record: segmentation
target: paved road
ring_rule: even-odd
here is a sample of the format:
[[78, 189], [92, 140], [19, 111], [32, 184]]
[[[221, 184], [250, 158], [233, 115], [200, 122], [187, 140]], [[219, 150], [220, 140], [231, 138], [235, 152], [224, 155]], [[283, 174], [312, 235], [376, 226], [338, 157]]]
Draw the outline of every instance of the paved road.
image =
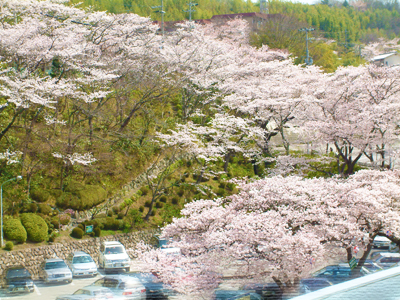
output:
[[99, 276], [92, 278], [88, 278], [74, 279], [72, 283], [68, 284], [46, 284], [39, 281], [35, 281], [35, 290], [33, 293], [25, 294], [20, 294], [10, 295], [3, 292], [5, 291], [0, 291], [0, 300], [8, 299], [17, 300], [54, 300], [57, 296], [67, 294], [71, 294], [77, 290], [81, 288], [91, 284], [101, 276]]

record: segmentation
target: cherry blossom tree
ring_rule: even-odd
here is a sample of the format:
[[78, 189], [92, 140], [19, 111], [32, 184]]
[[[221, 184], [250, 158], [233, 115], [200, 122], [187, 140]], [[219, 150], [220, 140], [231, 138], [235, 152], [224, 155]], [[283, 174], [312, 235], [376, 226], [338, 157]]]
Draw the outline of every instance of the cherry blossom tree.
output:
[[303, 135], [307, 137], [309, 141], [315, 141], [329, 143], [337, 155], [343, 162], [339, 172], [346, 175], [352, 174], [357, 163], [364, 154], [374, 163], [384, 167], [387, 157], [387, 145], [392, 146], [396, 140], [399, 105], [397, 99], [399, 91], [399, 78], [398, 73], [391, 69], [371, 66], [339, 68], [334, 74], [327, 74], [321, 75], [321, 79], [312, 91], [314, 100], [305, 103], [300, 111], [300, 119], [304, 120]]
[[183, 255], [172, 257], [164, 254], [159, 250], [152, 250], [144, 255], [150, 269], [157, 273], [163, 281], [171, 284], [182, 292], [193, 293], [200, 290], [210, 290], [216, 287], [225, 269], [235, 269], [237, 277], [243, 280], [263, 280], [267, 277], [272, 278], [284, 292], [291, 292], [296, 289], [300, 278], [307, 276], [315, 264], [322, 265], [332, 246], [346, 248], [350, 260], [354, 245], [365, 251], [357, 268], [360, 269], [372, 246], [373, 237], [390, 230], [394, 236], [399, 236], [400, 232], [398, 196], [400, 175], [399, 171], [360, 171], [346, 179], [338, 177], [326, 179], [322, 178], [306, 179], [294, 176], [284, 177], [278, 176], [246, 183], [240, 183], [240, 193], [224, 199], [201, 200], [186, 204], [181, 213], [182, 217], [174, 220], [163, 229], [162, 236], [175, 239], [171, 246], [180, 248]]

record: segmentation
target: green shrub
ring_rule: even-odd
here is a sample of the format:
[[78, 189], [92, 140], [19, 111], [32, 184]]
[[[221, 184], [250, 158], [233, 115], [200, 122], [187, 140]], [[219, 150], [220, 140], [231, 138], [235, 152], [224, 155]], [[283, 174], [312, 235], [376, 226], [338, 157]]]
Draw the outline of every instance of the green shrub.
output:
[[183, 183], [187, 180], [186, 179], [185, 177], [181, 177], [181, 180], [180, 178], [181, 183]]
[[38, 215], [31, 213], [23, 213], [25, 214], [21, 214], [20, 218], [21, 222], [25, 229], [27, 233], [27, 240], [34, 242], [38, 242], [47, 241], [48, 239], [48, 229], [49, 229], [44, 219], [42, 218]]
[[150, 207], [151, 205], [151, 201], [149, 200], [147, 200], [144, 205], [146, 207]]
[[118, 214], [121, 210], [120, 206], [118, 205], [112, 207], [112, 212], [113, 210], [114, 214]]
[[93, 230], [95, 238], [96, 237], [100, 237], [101, 233], [101, 229], [99, 227], [95, 227]]
[[28, 212], [36, 213], [38, 211], [38, 207], [36, 203], [29, 203], [28, 208]]
[[64, 225], [68, 225], [69, 224], [71, 220], [71, 216], [68, 214], [60, 214], [59, 216], [59, 220], [60, 224]]
[[228, 190], [229, 189], [231, 191], [233, 191], [236, 185], [234, 183], [230, 182], [228, 182], [226, 186]]
[[84, 224], [81, 223], [80, 225], [79, 223], [77, 227], [81, 229], [83, 232], [85, 229], [85, 228]]
[[108, 210], [107, 212], [107, 216], [110, 217], [112, 217], [114, 214], [112, 210]]
[[218, 187], [224, 189], [225, 189], [226, 185], [226, 182], [220, 182]]
[[118, 219], [123, 219], [124, 217], [124, 213], [123, 212], [119, 212], [118, 215]]
[[140, 190], [143, 196], [146, 196], [149, 192], [149, 188], [146, 186], [144, 186], [140, 188]]
[[168, 202], [167, 201], [167, 197], [164, 195], [160, 197], [160, 201], [164, 203]]
[[27, 238], [27, 233], [20, 220], [18, 219], [9, 219], [4, 222], [4, 226], [3, 228], [5, 237], [9, 240], [14, 240], [20, 243], [22, 243], [26, 242]]
[[51, 219], [51, 223], [55, 229], [59, 229], [60, 227], [60, 225], [58, 217], [54, 217]]
[[99, 204], [104, 201], [107, 197], [107, 193], [103, 187], [95, 185], [86, 185], [80, 182], [72, 181], [68, 183], [60, 197], [57, 198], [56, 203], [58, 207], [65, 208], [69, 208], [80, 211], [89, 209]]
[[75, 227], [72, 231], [71, 233], [71, 237], [77, 238], [78, 239], [82, 239], [83, 235], [84, 235], [84, 231], [80, 228], [79, 227]]
[[51, 242], [51, 243], [55, 242], [55, 241], [58, 236], [58, 233], [57, 235], [54, 231], [49, 237], [49, 242]]
[[225, 189], [221, 188], [219, 188], [216, 193], [217, 195], [217, 196], [221, 197], [225, 196], [226, 192]]
[[171, 201], [173, 203], [171, 204], [177, 205], [179, 203], [179, 199], [177, 197], [173, 197]]
[[7, 241], [5, 245], [5, 249], [4, 247], [5, 250], [9, 251], [13, 250], [14, 245], [12, 241]]
[[176, 193], [180, 196], [178, 197], [182, 197], [183, 196], [185, 191], [183, 190], [185, 189], [181, 189]]
[[143, 223], [144, 222], [142, 216], [142, 212], [139, 211], [141, 210], [131, 209], [128, 214], [128, 217], [132, 225], [139, 225]]
[[30, 198], [38, 202], [45, 202], [49, 199], [50, 195], [48, 192], [42, 189], [38, 188], [35, 188], [30, 190]]
[[186, 172], [183, 174], [185, 178], [187, 178], [191, 175], [187, 172]]
[[102, 229], [107, 230], [120, 230], [124, 229], [125, 223], [124, 225], [124, 221], [109, 217], [108, 217], [104, 220], [102, 220]]
[[142, 214], [144, 211], [144, 206], [140, 206], [139, 209], [139, 210]]
[[163, 203], [161, 202], [156, 202], [155, 207], [158, 208], [162, 208], [163, 207]]
[[156, 211], [154, 210], [153, 209], [150, 215], [153, 216], [157, 215], [156, 214]]
[[49, 205], [45, 204], [38, 204], [39, 212], [45, 215], [51, 215], [53, 211], [53, 210]]

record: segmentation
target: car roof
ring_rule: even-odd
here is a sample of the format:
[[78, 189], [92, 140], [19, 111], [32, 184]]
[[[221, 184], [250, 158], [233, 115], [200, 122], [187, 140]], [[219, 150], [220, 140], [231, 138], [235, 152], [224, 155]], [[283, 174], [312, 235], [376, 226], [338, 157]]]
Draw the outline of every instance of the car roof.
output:
[[81, 251], [77, 251], [73, 253], [73, 256], [91, 256], [85, 252]]
[[141, 283], [139, 279], [136, 277], [131, 276], [122, 274], [118, 274], [114, 275], [107, 275], [103, 278], [105, 279], [109, 279], [107, 278], [114, 279], [126, 282], [137, 282]]
[[106, 290], [110, 291], [110, 289], [106, 287], [99, 286], [89, 285], [90, 286], [86, 286], [79, 289], [82, 290], [95, 291], [100, 290]]
[[383, 252], [382, 252], [379, 252], [379, 254], [373, 256], [375, 257], [380, 256], [378, 255], [385, 257], [400, 257], [400, 253]]
[[47, 259], [45, 260], [46, 264], [48, 262], [52, 262], [65, 261], [63, 259], [59, 258], [49, 258], [51, 259]]
[[105, 246], [122, 245], [120, 242], [116, 241], [104, 241], [103, 243]]

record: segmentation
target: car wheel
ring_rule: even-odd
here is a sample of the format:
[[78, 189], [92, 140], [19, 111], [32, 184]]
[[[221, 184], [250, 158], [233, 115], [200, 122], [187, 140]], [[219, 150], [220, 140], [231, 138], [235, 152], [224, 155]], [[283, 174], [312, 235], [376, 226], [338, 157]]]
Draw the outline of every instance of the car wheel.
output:
[[125, 268], [125, 272], [130, 272], [130, 267], [126, 267], [128, 268]]
[[72, 282], [72, 279], [69, 279], [66, 281], [68, 284]]

